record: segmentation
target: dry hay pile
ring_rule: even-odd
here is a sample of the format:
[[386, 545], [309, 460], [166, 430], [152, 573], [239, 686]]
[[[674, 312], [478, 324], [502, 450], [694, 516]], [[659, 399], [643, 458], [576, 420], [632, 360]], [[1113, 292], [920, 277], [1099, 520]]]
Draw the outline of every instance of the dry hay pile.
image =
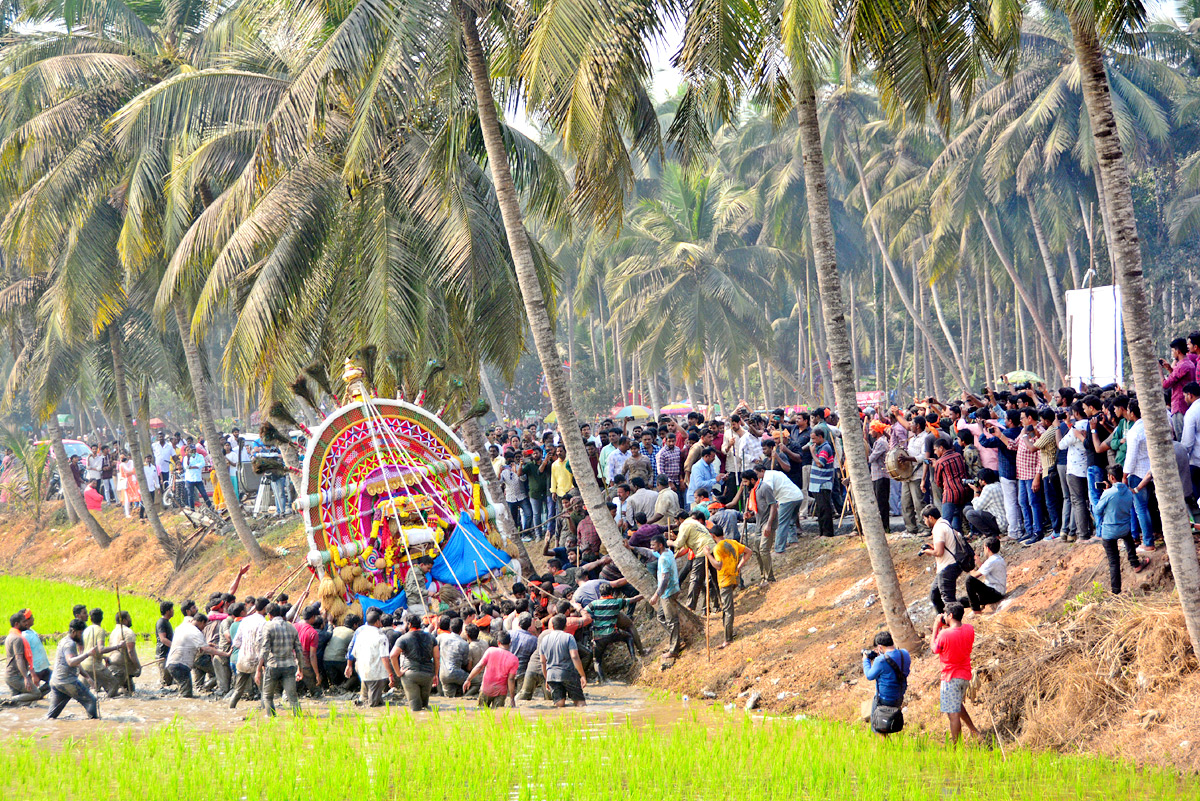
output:
[[[1120, 596], [1085, 606], [1057, 623], [1008, 628], [976, 644], [975, 663], [977, 667], [971, 695], [992, 713], [1002, 736], [1017, 737], [1027, 746], [1059, 748], [1086, 740], [1112, 723], [1147, 695], [1172, 689], [1196, 664], [1178, 602], [1173, 596], [1153, 601]], [[976, 723], [986, 726], [993, 720], [976, 715]]]

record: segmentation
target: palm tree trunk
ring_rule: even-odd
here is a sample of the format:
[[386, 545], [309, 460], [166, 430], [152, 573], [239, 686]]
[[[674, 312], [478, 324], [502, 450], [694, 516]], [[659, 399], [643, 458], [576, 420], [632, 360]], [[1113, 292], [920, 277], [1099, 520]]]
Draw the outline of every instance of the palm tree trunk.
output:
[[476, 418], [469, 418], [461, 424], [460, 429], [470, 450], [479, 456], [478, 467], [480, 480], [484, 483], [491, 498], [496, 499], [496, 523], [501, 533], [506, 540], [514, 543], [518, 553], [518, 557], [527, 578], [535, 573], [535, 567], [516, 528], [507, 504], [503, 502], [504, 491], [493, 469], [488, 453], [487, 443]]
[[875, 240], [878, 249], [894, 285], [909, 314], [919, 328], [935, 354], [947, 369], [958, 376], [963, 387], [968, 386], [967, 378], [960, 365], [956, 364], [934, 339], [931, 331], [912, 304], [903, 289], [897, 268], [892, 260], [878, 224], [869, 211], [873, 208], [866, 182], [865, 173], [858, 155], [852, 147], [849, 151], [859, 177], [859, 187], [862, 193]]
[[999, 380], [1001, 363], [996, 350], [996, 342], [994, 308], [992, 293], [991, 276], [983, 275], [982, 280], [984, 285], [985, 305], [985, 318], [987, 330], [988, 348], [992, 366], [992, 372], [991, 381], [995, 382]]
[[[835, 398], [832, 380], [832, 374], [829, 362], [831, 357], [828, 347], [828, 342], [823, 318], [824, 312], [824, 301], [821, 299], [821, 307], [822, 315], [814, 317], [814, 329], [817, 353], [817, 361], [822, 383], [822, 403], [828, 407], [833, 407]], [[820, 281], [820, 277], [818, 274], [818, 294], [824, 293]]]
[[1038, 247], [1047, 274], [1047, 283], [1061, 331], [1065, 332], [1067, 327], [1066, 321], [1065, 304], [1053, 259], [1036, 204], [1031, 195], [1025, 195]]
[[621, 339], [620, 321], [614, 316], [610, 316], [610, 322], [613, 327], [613, 334], [615, 363], [621, 395], [619, 406], [625, 406], [634, 402], [630, 399], [630, 394], [627, 388], [623, 360], [624, 354]]
[[823, 315], [829, 340], [835, 391], [839, 408], [843, 410], [841, 420], [850, 485], [887, 623], [896, 642], [913, 652], [921, 651], [921, 641], [909, 617], [885, 532], [877, 515], [866, 513], [875, 506], [865, 449], [857, 445], [863, 441], [862, 423], [854, 411], [856, 407], [854, 377], [841, 294], [816, 98], [813, 82], [805, 80], [799, 84], [797, 105], [809, 220]]
[[848, 275], [846, 282], [849, 305], [849, 336], [850, 340], [852, 373], [854, 380], [854, 385], [858, 387], [860, 372], [858, 345], [859, 333], [857, 315], [857, 298], [853, 276]]
[[965, 312], [961, 280], [956, 276], [955, 287], [957, 299], [957, 308], [961, 342], [961, 352], [964, 365], [971, 366], [970, 349], [971, 342], [970, 331], [970, 317]]
[[[929, 289], [932, 302], [937, 320], [955, 359], [965, 377], [967, 373], [967, 363], [955, 342], [955, 338], [948, 327], [942, 308], [939, 295], [935, 284], [930, 284]], [[963, 384], [962, 388], [967, 390], [967, 385]]]
[[[144, 471], [142, 442], [138, 431], [134, 426], [131, 406], [129, 402], [123, 353], [123, 338], [120, 321], [108, 328], [111, 356], [113, 364], [115, 390], [122, 421], [127, 434], [128, 445], [133, 458], [135, 475], [145, 512], [157, 541], [169, 558], [174, 560], [177, 555], [177, 546], [166, 531], [159, 516], [156, 504], [150, 501], [151, 493]], [[147, 420], [143, 417], [140, 421], [139, 428], [147, 426]], [[214, 469], [221, 470], [224, 465], [216, 465]]]
[[[177, 325], [184, 349], [195, 400], [197, 414], [205, 440], [210, 449], [221, 448], [210, 405], [203, 365], [198, 347], [191, 335], [189, 317], [183, 306], [182, 301], [178, 296], [173, 304]], [[241, 504], [236, 495], [228, 470], [221, 469], [214, 451], [214, 462], [216, 479], [226, 500], [226, 507], [238, 538], [255, 563], [261, 565], [266, 564], [269, 558], [256, 539], [247, 522]]]
[[[486, 372], [486, 367], [481, 360], [479, 367], [480, 379], [485, 392], [492, 407], [492, 411], [497, 420], [502, 419], [502, 410], [498, 399], [495, 393], [494, 388]], [[487, 453], [486, 446], [483, 452]]]
[[983, 367], [985, 385], [990, 387], [993, 383], [991, 364], [987, 338], [987, 330], [988, 322], [983, 297], [982, 281], [976, 277], [975, 283], [976, 301], [977, 309], [981, 320], [979, 331], [981, 350], [981, 359]]
[[[465, 49], [477, 105], [477, 112], [488, 158], [488, 162], [531, 332], [546, 379], [551, 401], [570, 461], [577, 465], [589, 464], [574, 405], [556, 348], [555, 337], [534, 262], [529, 235], [526, 231], [499, 124], [487, 65], [473, 9], [463, 3], [459, 6]], [[607, 511], [605, 497], [590, 470], [579, 470], [574, 478], [600, 538], [617, 568], [636, 590], [648, 598], [655, 592], [655, 582], [640, 561], [627, 549], [612, 517]]]
[[[907, 321], [902, 320], [902, 339], [897, 366], [897, 382], [898, 388], [903, 385], [904, 356], [908, 351], [908, 335], [910, 326]], [[916, 397], [915, 380], [914, 376], [914, 385], [912, 389], [912, 395]], [[904, 407], [905, 403], [901, 402], [897, 405]]]
[[1074, 245], [1074, 236], [1072, 235], [1067, 239], [1065, 248], [1067, 253], [1072, 281], [1072, 288], [1077, 289], [1081, 287], [1081, 274], [1077, 256]]
[[573, 375], [576, 368], [575, 357], [575, 322], [572, 292], [569, 291], [564, 293], [566, 297], [567, 325], [567, 341], [568, 361]]
[[600, 336], [600, 345], [603, 358], [604, 371], [603, 371], [606, 381], [611, 377], [605, 328], [603, 305], [603, 295], [601, 285], [598, 278], [596, 279], [597, 299], [597, 318], [599, 326]]
[[889, 307], [888, 290], [888, 284], [881, 274], [880, 278], [881, 300], [880, 317], [881, 339], [879, 370], [880, 380], [879, 388], [886, 391], [890, 390], [888, 361], [889, 345], [888, 318], [887, 311]]
[[983, 210], [979, 209], [977, 214], [983, 225], [988, 238], [1013, 282], [1019, 296], [1052, 357], [1057, 375], [1055, 380], [1064, 382], [1068, 372], [1066, 366], [1058, 352], [1057, 344], [1047, 330], [1041, 315], [1028, 290], [1019, 276], [1011, 259], [1001, 246], [998, 235]]
[[597, 350], [595, 331], [595, 321], [589, 318], [588, 321], [588, 326], [590, 343], [590, 347], [594, 371], [599, 375], [601, 371], [600, 355]]
[[1126, 339], [1135, 385], [1145, 400], [1142, 416], [1170, 562], [1193, 650], [1200, 654], [1200, 566], [1185, 505], [1180, 477], [1175, 463], [1171, 428], [1163, 404], [1152, 399], [1159, 396], [1159, 379], [1128, 172], [1119, 141], [1100, 44], [1090, 21], [1069, 17], [1092, 134], [1106, 192], [1101, 204], [1108, 208], [1112, 226], [1110, 245], [1115, 276], [1121, 287]]
[[112, 540], [103, 527], [87, 507], [81, 491], [75, 482], [68, 457], [66, 453], [56, 411], [48, 417], [47, 424], [51, 446], [60, 477], [60, 483], [67, 504], [84, 523], [89, 533], [100, 547], [106, 548], [111, 544]]

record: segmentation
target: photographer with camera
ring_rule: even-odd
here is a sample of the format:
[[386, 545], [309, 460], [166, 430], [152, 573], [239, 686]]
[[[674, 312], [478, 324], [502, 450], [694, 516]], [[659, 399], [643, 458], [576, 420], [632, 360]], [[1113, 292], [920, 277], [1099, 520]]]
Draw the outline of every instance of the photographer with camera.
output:
[[895, 647], [890, 631], [880, 631], [874, 638], [875, 650], [863, 650], [863, 669], [865, 679], [876, 682], [876, 693], [872, 703], [871, 720], [872, 730], [883, 737], [901, 731], [904, 725], [902, 708], [911, 666], [911, 656], [906, 650]]
[[974, 552], [959, 533], [948, 524], [936, 506], [928, 505], [922, 511], [923, 522], [932, 530], [932, 542], [923, 546], [919, 554], [934, 556], [937, 574], [930, 592], [930, 600], [938, 614], [943, 613], [947, 606], [958, 598], [956, 587], [958, 579], [963, 573], [975, 569]]
[[986, 537], [1002, 537], [1002, 532], [1007, 531], [1004, 501], [998, 473], [990, 468], [983, 468], [974, 482], [975, 496], [971, 504], [964, 508], [964, 517], [969, 527], [974, 534]]

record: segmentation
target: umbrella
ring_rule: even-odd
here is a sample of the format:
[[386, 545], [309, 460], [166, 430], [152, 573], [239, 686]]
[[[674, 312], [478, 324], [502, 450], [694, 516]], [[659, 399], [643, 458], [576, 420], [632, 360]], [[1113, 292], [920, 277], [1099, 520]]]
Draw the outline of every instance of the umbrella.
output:
[[693, 409], [688, 403], [678, 402], [663, 406], [660, 413], [670, 416], [684, 416], [692, 412]]
[[552, 424], [557, 422], [557, 416], [555, 411], [551, 411], [549, 414], [544, 417], [544, 422]]
[[150, 427], [155, 429], [164, 427], [164, 422], [160, 418], [154, 417], [149, 420]]
[[1029, 382], [1032, 384], [1042, 383], [1042, 379], [1032, 372], [1027, 370], [1015, 370], [1002, 376], [1003, 380], [1013, 384], [1025, 382]]
[[620, 419], [628, 418], [631, 419], [645, 419], [651, 417], [652, 413], [650, 409], [644, 406], [638, 405], [634, 405], [624, 407], [615, 413], [614, 417]]

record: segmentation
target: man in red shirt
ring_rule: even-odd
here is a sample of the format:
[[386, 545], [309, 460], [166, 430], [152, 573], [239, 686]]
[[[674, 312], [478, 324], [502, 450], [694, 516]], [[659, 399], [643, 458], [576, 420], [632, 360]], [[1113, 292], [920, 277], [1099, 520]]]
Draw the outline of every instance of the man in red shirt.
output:
[[963, 724], [976, 738], [981, 736], [965, 707], [965, 694], [972, 676], [971, 655], [975, 634], [972, 625], [963, 625], [964, 607], [958, 603], [951, 603], [946, 606], [945, 612], [937, 617], [932, 633], [933, 649], [942, 662], [940, 699], [940, 710], [948, 716], [951, 739], [955, 744], [959, 741]]
[[301, 666], [305, 691], [312, 697], [319, 697], [321, 676], [317, 658], [319, 633], [318, 629], [322, 627], [323, 622], [319, 606], [314, 605], [305, 610], [303, 620], [296, 626], [303, 658]]
[[509, 706], [515, 707], [516, 691], [515, 679], [518, 670], [519, 660], [517, 656], [511, 653], [511, 634], [507, 631], [502, 631], [498, 638], [498, 645], [487, 650], [481, 660], [472, 670], [468, 678], [468, 686], [482, 670], [483, 677], [477, 705], [493, 708], [505, 706], [506, 700]]

